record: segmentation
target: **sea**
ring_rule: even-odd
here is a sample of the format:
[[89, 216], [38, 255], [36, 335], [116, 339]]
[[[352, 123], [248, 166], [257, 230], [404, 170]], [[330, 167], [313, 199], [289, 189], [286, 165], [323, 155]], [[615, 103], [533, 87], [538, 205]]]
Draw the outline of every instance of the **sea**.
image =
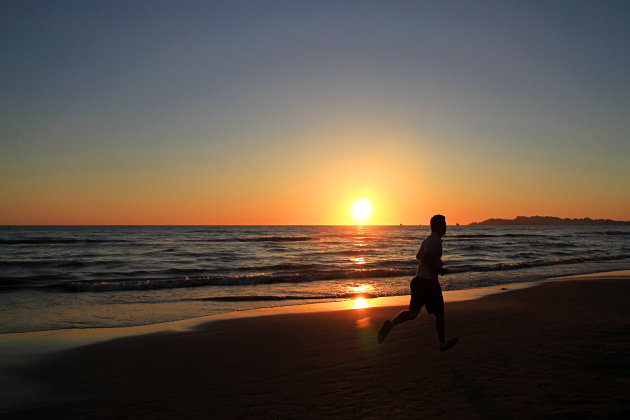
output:
[[[0, 230], [0, 334], [23, 332], [146, 325], [261, 308], [376, 297], [408, 295], [410, 281], [417, 269], [416, 253], [423, 239], [430, 234], [429, 226], [2, 226]], [[443, 260], [450, 273], [440, 278], [443, 290], [457, 290], [540, 280], [551, 277], [630, 269], [630, 226], [450, 226], [443, 240]]]

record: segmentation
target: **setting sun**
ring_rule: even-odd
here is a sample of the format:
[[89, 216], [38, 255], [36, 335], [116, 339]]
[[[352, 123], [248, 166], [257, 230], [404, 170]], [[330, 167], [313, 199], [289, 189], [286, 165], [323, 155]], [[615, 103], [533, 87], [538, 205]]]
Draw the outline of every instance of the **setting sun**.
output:
[[356, 222], [362, 223], [367, 221], [370, 216], [372, 212], [372, 207], [371, 203], [367, 200], [362, 198], [357, 200], [352, 204], [351, 208], [351, 212], [353, 217]]

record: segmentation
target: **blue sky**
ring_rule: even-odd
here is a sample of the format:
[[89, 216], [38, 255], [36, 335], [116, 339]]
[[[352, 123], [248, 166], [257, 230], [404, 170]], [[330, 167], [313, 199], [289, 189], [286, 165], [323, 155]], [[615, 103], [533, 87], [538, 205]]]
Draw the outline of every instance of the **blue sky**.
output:
[[[29, 2], [15, 1], [0, 4], [0, 52], [2, 57], [0, 106], [2, 167], [0, 223], [91, 223], [138, 222], [151, 209], [165, 204], [156, 197], [173, 197], [196, 211], [169, 210], [151, 222], [176, 223], [179, 219], [199, 223], [335, 223], [335, 209], [306, 210], [327, 199], [327, 188], [351, 177], [337, 169], [343, 164], [354, 168], [356, 191], [369, 190], [375, 201], [392, 201], [378, 180], [387, 178], [403, 191], [423, 189], [416, 199], [404, 199], [383, 210], [381, 223], [414, 222], [414, 215], [402, 209], [413, 206], [423, 215], [444, 207], [461, 220], [512, 216], [530, 212], [568, 217], [609, 217], [630, 219], [630, 49], [630, 2], [428, 2], [227, 1], [223, 2]], [[283, 205], [260, 214], [235, 211], [236, 207], [255, 207], [266, 196]], [[315, 192], [289, 205], [302, 185]], [[441, 188], [425, 188], [427, 176], [440, 180]], [[109, 203], [116, 203], [109, 216], [98, 212]], [[337, 194], [353, 195], [350, 183]], [[325, 172], [333, 178], [317, 185]]]

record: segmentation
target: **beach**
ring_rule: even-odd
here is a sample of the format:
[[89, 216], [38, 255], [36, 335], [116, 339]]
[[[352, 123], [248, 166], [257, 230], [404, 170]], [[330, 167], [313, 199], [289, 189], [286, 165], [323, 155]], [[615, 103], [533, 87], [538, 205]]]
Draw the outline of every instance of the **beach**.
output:
[[2, 73], [0, 187], [0, 419], [321, 419], [630, 418], [630, 83], [630, 1], [589, 2], [309, 1], [13, 1], [0, 2]]
[[91, 418], [164, 418], [179, 417], [228, 418], [384, 418], [462, 418], [623, 417], [630, 414], [630, 310], [627, 301], [630, 290], [630, 276], [625, 272], [546, 282], [533, 287], [496, 294], [479, 299], [446, 303], [447, 335], [460, 337], [458, 346], [444, 353], [439, 351], [432, 318], [424, 312], [414, 321], [397, 326], [380, 346], [375, 335], [385, 319], [392, 318], [402, 307], [374, 307], [315, 313], [273, 315], [211, 322], [187, 331], [152, 333], [99, 342], [41, 356], [31, 363], [16, 366], [8, 372], [25, 391], [22, 400], [3, 407], [2, 417]]

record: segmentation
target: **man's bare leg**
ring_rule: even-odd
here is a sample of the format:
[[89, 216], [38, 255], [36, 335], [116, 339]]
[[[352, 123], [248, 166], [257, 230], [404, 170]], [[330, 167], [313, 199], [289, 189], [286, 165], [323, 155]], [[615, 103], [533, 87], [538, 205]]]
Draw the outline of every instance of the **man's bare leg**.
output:
[[419, 313], [420, 309], [411, 309], [413, 310], [404, 311], [400, 312], [394, 319], [390, 321], [386, 321], [380, 330], [377, 337], [378, 342], [380, 343], [383, 341], [394, 325], [396, 325], [406, 321], [415, 319]]
[[437, 319], [435, 325], [440, 344], [440, 350], [443, 351], [447, 350], [451, 348], [457, 344], [458, 339], [454, 338], [447, 341], [445, 337], [445, 322], [444, 313], [434, 315]]
[[438, 337], [441, 344], [445, 342], [445, 322], [444, 313], [440, 313], [442, 314], [435, 314], [435, 326]]
[[413, 309], [411, 310], [403, 311], [398, 314], [391, 322], [395, 325], [399, 324], [406, 321], [415, 319], [419, 313], [420, 309]]

